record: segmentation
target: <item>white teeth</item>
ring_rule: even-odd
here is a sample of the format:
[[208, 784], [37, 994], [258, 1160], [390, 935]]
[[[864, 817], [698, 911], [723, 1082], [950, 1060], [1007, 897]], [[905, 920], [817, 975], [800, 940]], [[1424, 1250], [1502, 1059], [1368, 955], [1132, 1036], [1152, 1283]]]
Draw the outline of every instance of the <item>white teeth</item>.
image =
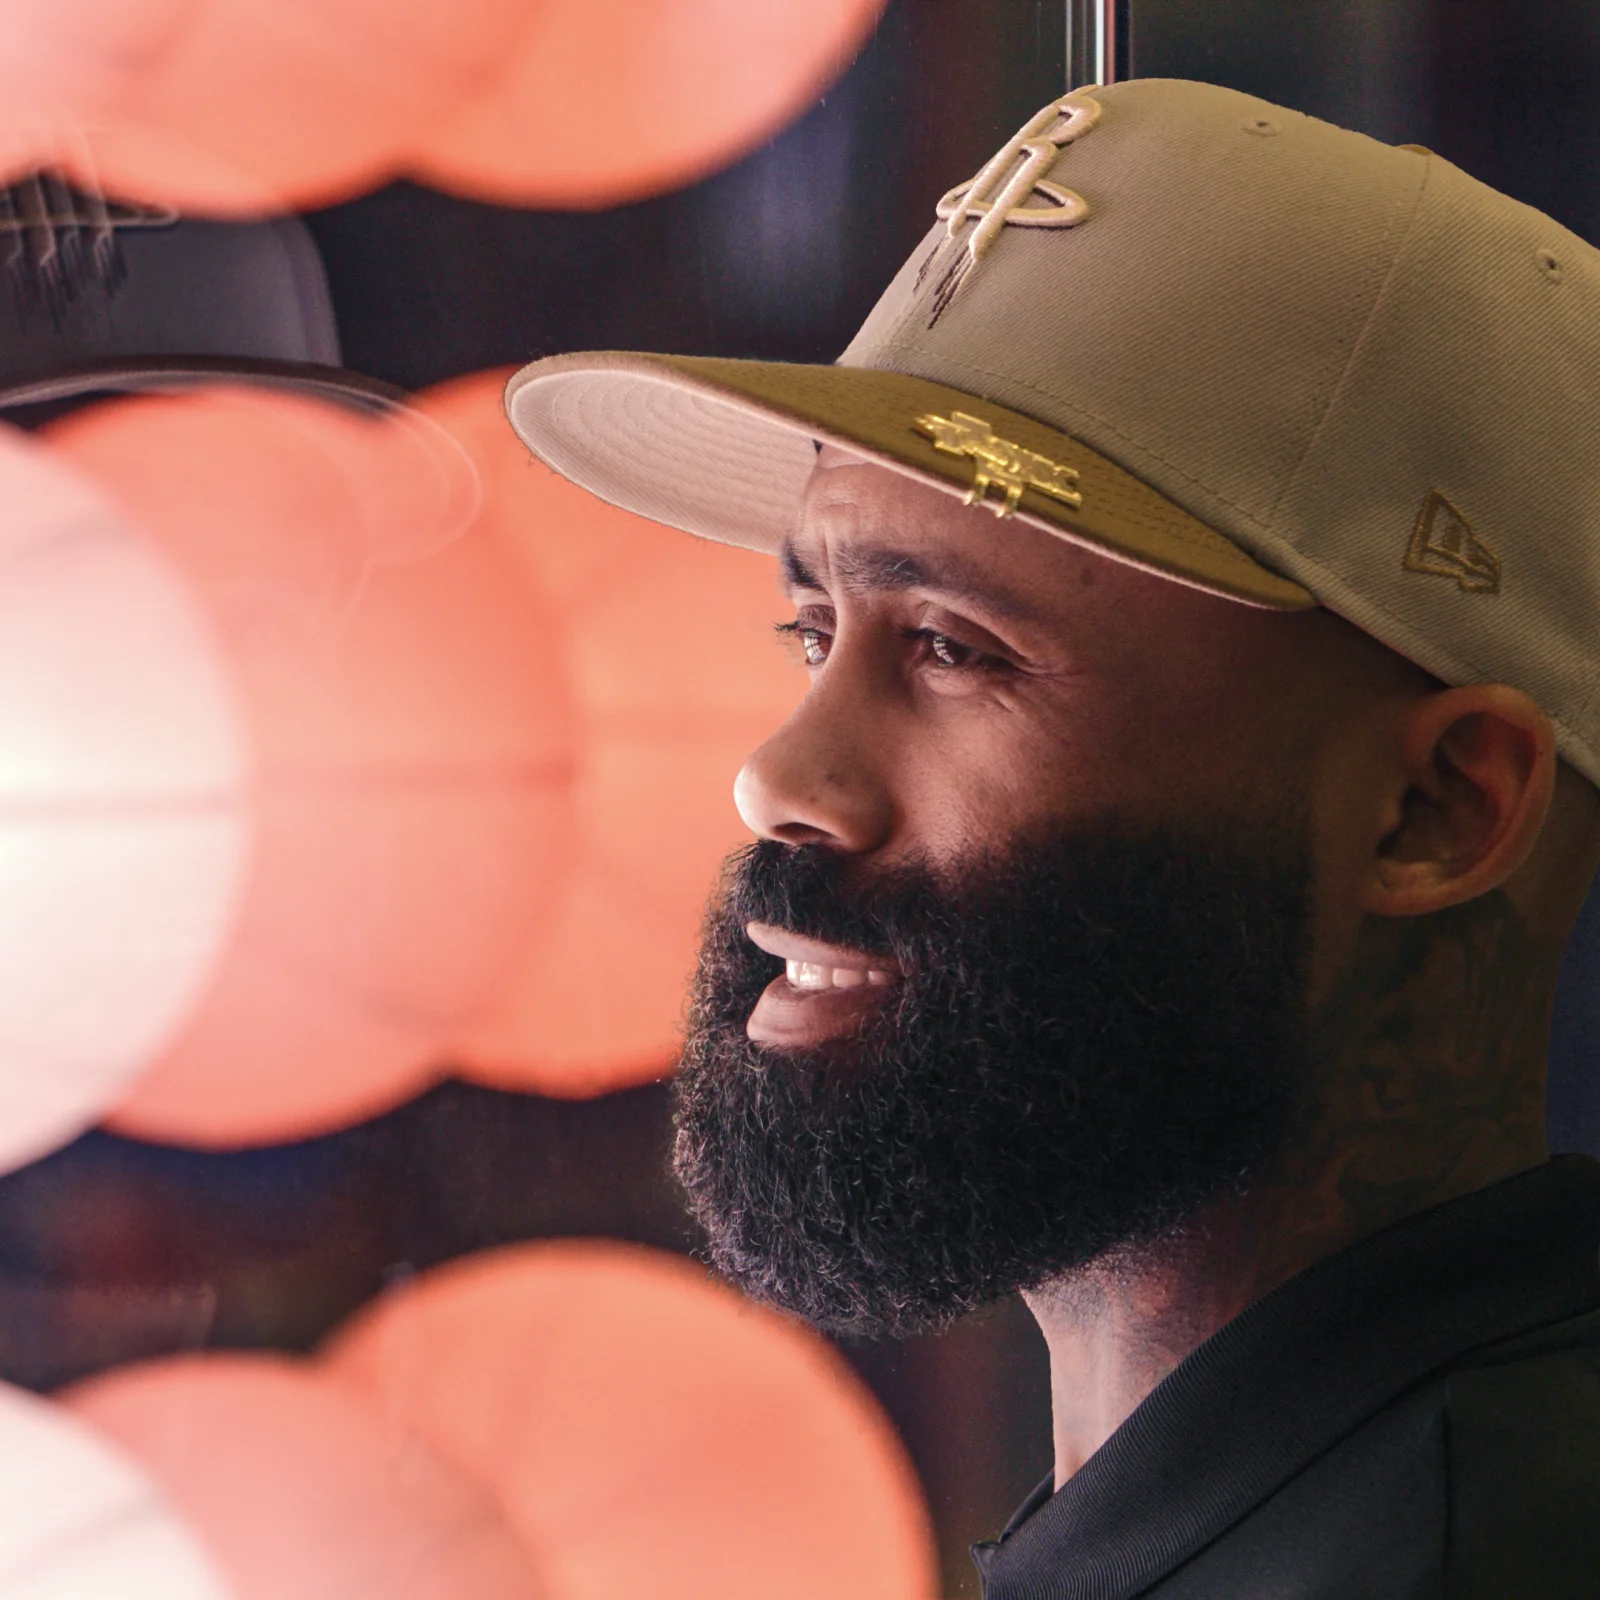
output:
[[852, 988], [864, 985], [885, 986], [890, 982], [890, 974], [884, 971], [849, 967], [832, 967], [821, 964], [789, 959], [786, 963], [786, 979], [792, 987], [803, 990], [818, 991], [833, 988]]

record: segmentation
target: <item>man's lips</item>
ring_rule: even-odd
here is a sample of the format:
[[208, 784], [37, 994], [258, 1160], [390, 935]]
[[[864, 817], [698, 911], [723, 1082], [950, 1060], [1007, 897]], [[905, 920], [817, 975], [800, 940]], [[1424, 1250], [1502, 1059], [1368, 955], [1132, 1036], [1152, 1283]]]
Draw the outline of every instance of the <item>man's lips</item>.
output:
[[793, 1047], [820, 1043], [854, 1030], [867, 1010], [881, 1001], [902, 975], [898, 965], [887, 958], [818, 941], [770, 924], [752, 922], [746, 926], [747, 937], [760, 949], [785, 961], [787, 970], [764, 991], [747, 1022], [747, 1035], [754, 1043]]

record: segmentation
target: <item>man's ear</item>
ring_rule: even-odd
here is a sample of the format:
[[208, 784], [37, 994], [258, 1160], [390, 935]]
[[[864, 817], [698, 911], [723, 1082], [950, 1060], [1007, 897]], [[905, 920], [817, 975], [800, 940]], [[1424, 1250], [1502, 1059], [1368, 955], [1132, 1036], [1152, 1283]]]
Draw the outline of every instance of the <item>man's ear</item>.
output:
[[1390, 802], [1390, 827], [1379, 844], [1361, 901], [1365, 911], [1388, 917], [1426, 915], [1473, 899], [1504, 883], [1528, 856], [1538, 837], [1554, 792], [1557, 759], [1554, 732], [1548, 718], [1524, 692], [1502, 685], [1481, 685], [1442, 690], [1410, 704], [1401, 733], [1399, 781]]

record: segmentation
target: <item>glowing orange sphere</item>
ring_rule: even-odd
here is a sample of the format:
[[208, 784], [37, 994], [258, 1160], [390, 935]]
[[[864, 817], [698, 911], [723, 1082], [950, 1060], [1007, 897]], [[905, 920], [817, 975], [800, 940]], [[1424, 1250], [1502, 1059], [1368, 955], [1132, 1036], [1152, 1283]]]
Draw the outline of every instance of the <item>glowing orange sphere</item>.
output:
[[75, 415], [51, 430], [54, 448], [103, 488], [184, 575], [219, 640], [250, 745], [249, 776], [240, 798], [252, 826], [248, 876], [223, 957], [195, 1014], [122, 1103], [115, 1125], [146, 1137], [217, 1147], [289, 1139], [371, 1115], [411, 1095], [437, 1076], [448, 1039], [501, 989], [540, 922], [541, 900], [561, 853], [571, 793], [566, 704], [554, 645], [510, 558], [484, 538], [457, 534], [476, 493], [470, 465], [448, 440], [412, 426], [364, 421], [308, 400], [217, 390], [186, 398], [118, 402]]
[[0, 531], [0, 1171], [27, 1163], [93, 1125], [173, 1042], [201, 1003], [223, 957], [248, 876], [252, 829], [244, 796], [252, 761], [242, 708], [219, 636], [176, 563], [137, 531], [93, 481], [16, 430], [0, 428], [0, 485], [7, 511]]
[[897, 1440], [865, 1388], [831, 1347], [803, 1327], [746, 1301], [680, 1258], [621, 1244], [562, 1241], [517, 1246], [454, 1263], [380, 1299], [336, 1339], [325, 1358], [329, 1372], [485, 1487], [561, 1600], [817, 1600], [928, 1600], [936, 1591], [928, 1518], [915, 1479]]
[[523, 27], [493, 79], [462, 105], [455, 117], [415, 151], [412, 168], [422, 179], [448, 189], [514, 204], [586, 209], [620, 203], [692, 181], [744, 154], [802, 112], [843, 68], [874, 24], [885, 0], [562, 0], [525, 12]]
[[[426, 397], [423, 418], [377, 424], [304, 399], [237, 391], [109, 403], [59, 422], [49, 433], [54, 451], [119, 506], [188, 590], [234, 712], [237, 769], [219, 802], [242, 836], [237, 883], [181, 1027], [157, 1046], [111, 1120], [120, 1130], [165, 1141], [222, 1148], [306, 1136], [386, 1110], [451, 1068], [490, 1084], [568, 1095], [594, 1094], [669, 1071], [703, 907], [725, 854], [748, 837], [732, 805], [731, 780], [744, 758], [792, 708], [805, 684], [770, 638], [777, 597], [769, 561], [690, 539], [607, 506], [529, 461], [500, 413], [501, 373], [466, 379]], [[157, 927], [182, 885], [162, 880], [142, 901]], [[158, 751], [157, 729], [128, 725], [137, 745]], [[102, 657], [70, 646], [85, 671]]]
[[112, 1597], [159, 1596], [161, 1600], [237, 1600], [186, 1525], [133, 1458], [61, 1406], [0, 1383], [0, 1592], [9, 1600], [108, 1600]]
[[680, 1019], [706, 901], [727, 853], [751, 839], [734, 809], [731, 783], [746, 757], [785, 719], [805, 690], [805, 678], [778, 647], [771, 630], [781, 608], [775, 565], [759, 555], [704, 542], [609, 506], [533, 461], [505, 423], [500, 398], [506, 373], [482, 373], [431, 393], [426, 410], [461, 441], [476, 463], [485, 489], [477, 530], [514, 561], [558, 652], [572, 707], [574, 804], [560, 847], [560, 869], [512, 978], [493, 1007], [453, 1040], [459, 1069], [483, 1082], [559, 1095], [586, 1095], [660, 1075], [675, 1057]]
[[884, 0], [459, 0], [271, 0], [11, 0], [0, 23], [0, 161], [11, 176], [38, 164], [63, 165], [119, 194], [199, 213], [256, 213], [328, 203], [407, 172], [456, 191], [516, 203], [594, 208], [682, 183], [738, 157], [797, 114], [845, 64], [880, 11]]
[[[549, 1593], [488, 1493], [340, 1384], [289, 1358], [251, 1354], [183, 1356], [114, 1371], [70, 1389], [63, 1398], [72, 1414], [137, 1461], [199, 1537], [238, 1600], [542, 1600]], [[126, 1591], [110, 1586], [72, 1592], [110, 1595]]]

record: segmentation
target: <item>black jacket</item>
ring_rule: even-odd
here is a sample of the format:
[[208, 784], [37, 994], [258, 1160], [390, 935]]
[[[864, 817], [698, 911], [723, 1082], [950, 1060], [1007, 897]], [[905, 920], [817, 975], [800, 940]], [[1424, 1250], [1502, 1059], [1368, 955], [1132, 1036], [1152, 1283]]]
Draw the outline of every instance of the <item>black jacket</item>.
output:
[[988, 1600], [1539, 1600], [1600, 1600], [1600, 1163], [1571, 1155], [1383, 1230], [1283, 1284], [1190, 1354], [1057, 1494], [1041, 1484], [998, 1541], [974, 1547]]

